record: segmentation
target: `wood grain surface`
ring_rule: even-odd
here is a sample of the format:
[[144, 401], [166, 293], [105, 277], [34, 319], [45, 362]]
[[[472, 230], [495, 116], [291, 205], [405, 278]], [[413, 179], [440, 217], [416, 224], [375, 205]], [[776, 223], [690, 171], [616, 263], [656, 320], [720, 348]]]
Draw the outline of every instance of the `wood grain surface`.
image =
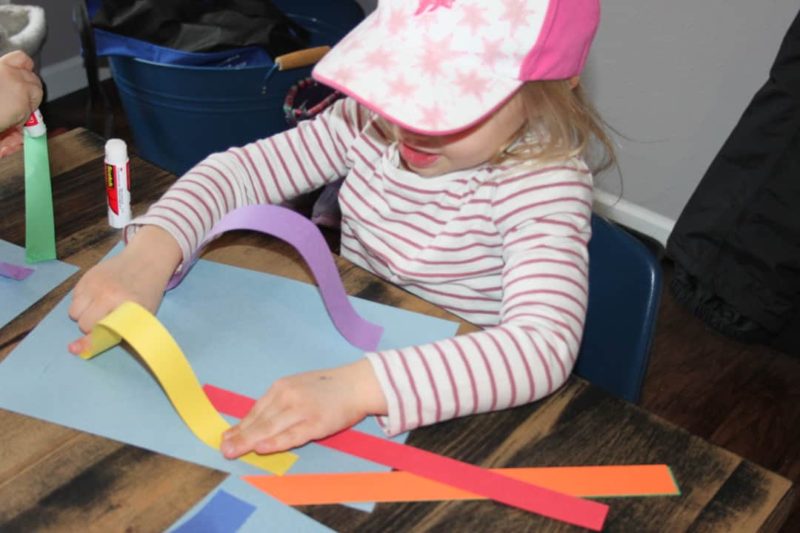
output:
[[[618, 498], [601, 500], [611, 506], [606, 531], [775, 531], [783, 522], [793, 503], [794, 488], [788, 480], [707, 442], [635, 406], [611, 396], [575, 376], [561, 390], [544, 401], [514, 409], [455, 420], [413, 431], [408, 443], [485, 467], [669, 463], [683, 494], [676, 497]], [[162, 531], [224, 479], [224, 473], [0, 409], [0, 531]], [[50, 148], [59, 259], [79, 266], [82, 270], [0, 330], [0, 362], [72, 288], [83, 272], [97, 262], [119, 240], [119, 232], [107, 225], [102, 173], [102, 139], [84, 130], [73, 130], [50, 140]], [[374, 512], [366, 513], [337, 505], [300, 507], [302, 511], [337, 531], [572, 531], [576, 528], [487, 501], [379, 504]], [[267, 237], [237, 232], [217, 240], [204, 256], [211, 259], [309, 282], [309, 272], [289, 246]], [[458, 321], [454, 317], [337, 257], [344, 284], [351, 295]], [[24, 195], [21, 157], [0, 158], [0, 239], [24, 245]], [[134, 214], [140, 213], [174, 181], [174, 176], [134, 156], [131, 165]], [[461, 322], [461, 333], [475, 329]]]

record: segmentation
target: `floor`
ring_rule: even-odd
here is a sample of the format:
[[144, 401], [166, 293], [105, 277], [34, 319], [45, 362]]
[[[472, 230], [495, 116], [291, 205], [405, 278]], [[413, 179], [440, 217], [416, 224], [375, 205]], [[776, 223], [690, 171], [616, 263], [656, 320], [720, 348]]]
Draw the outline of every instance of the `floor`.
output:
[[[665, 287], [663, 293], [649, 369], [643, 389], [642, 406], [652, 412], [711, 442], [780, 474], [796, 483], [800, 482], [800, 358], [787, 355], [764, 346], [744, 344], [722, 336], [706, 327], [703, 322], [678, 305]], [[786, 533], [800, 531], [800, 501], [796, 501], [793, 512], [782, 531]], [[671, 262], [663, 261], [665, 284], [669, 281], [672, 269]]]
[[[796, 482], [800, 481], [800, 358], [791, 357], [764, 346], [744, 344], [724, 337], [707, 328], [702, 322], [676, 303], [666, 288], [671, 277], [672, 265], [668, 259], [662, 259], [665, 288], [663, 292], [649, 370], [644, 385], [641, 404], [647, 410], [699, 436], [780, 474]], [[50, 131], [87, 125], [102, 135], [104, 124], [102, 113], [86, 113], [87, 91], [80, 91], [51, 102], [42, 108]], [[111, 81], [102, 84], [109, 95], [115, 118], [113, 134], [132, 142], [129, 129]], [[782, 531], [786, 533], [800, 531], [800, 502], [796, 502], [791, 516]], [[337, 247], [336, 238], [329, 233], [327, 237], [333, 248]]]

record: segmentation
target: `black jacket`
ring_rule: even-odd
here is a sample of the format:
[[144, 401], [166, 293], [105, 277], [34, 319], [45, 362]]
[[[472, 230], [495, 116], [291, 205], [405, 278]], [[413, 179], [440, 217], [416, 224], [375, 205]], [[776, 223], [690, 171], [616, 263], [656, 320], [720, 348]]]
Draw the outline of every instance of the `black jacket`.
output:
[[671, 287], [673, 294], [712, 327], [726, 334], [742, 340], [769, 343], [789, 353], [800, 353], [800, 14], [797, 15], [783, 41], [767, 82], [756, 94], [728, 139], [715, 158], [680, 216], [668, 241], [667, 253], [675, 261], [675, 274]]

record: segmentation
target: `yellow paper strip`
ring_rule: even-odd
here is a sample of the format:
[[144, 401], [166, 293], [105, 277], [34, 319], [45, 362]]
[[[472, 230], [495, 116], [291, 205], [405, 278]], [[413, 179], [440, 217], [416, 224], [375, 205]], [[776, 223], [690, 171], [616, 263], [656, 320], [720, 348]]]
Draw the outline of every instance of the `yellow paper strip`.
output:
[[[178, 413], [190, 429], [199, 439], [212, 448], [219, 449], [221, 436], [230, 426], [209, 401], [181, 349], [163, 325], [148, 311], [134, 302], [125, 302], [96, 325], [91, 334], [91, 349], [80, 356], [85, 359], [89, 359], [117, 344], [123, 339], [135, 350], [158, 381]], [[297, 459], [297, 455], [289, 452], [282, 452], [268, 455], [259, 455], [252, 453], [242, 456], [241, 460], [260, 468], [279, 475], [285, 473]]]

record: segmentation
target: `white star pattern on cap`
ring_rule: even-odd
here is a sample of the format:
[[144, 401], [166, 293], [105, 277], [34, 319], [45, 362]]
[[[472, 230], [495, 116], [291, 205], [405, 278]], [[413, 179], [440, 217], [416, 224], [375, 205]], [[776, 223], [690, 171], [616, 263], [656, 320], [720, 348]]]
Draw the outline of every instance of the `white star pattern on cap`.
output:
[[[381, 0], [377, 9], [326, 55], [315, 68], [314, 77], [349, 95], [396, 124], [420, 133], [445, 133], [462, 129], [476, 122], [501, 104], [516, 91], [523, 81], [520, 77], [521, 69], [538, 45], [541, 29], [564, 7], [595, 5], [596, 0]], [[551, 54], [547, 58], [554, 63], [557, 58]], [[550, 8], [557, 1], [559, 9]]]
[[419, 5], [417, 9], [414, 14], [417, 15], [421, 14], [427, 11], [432, 11], [440, 7], [451, 8], [454, 0], [420, 0]]

